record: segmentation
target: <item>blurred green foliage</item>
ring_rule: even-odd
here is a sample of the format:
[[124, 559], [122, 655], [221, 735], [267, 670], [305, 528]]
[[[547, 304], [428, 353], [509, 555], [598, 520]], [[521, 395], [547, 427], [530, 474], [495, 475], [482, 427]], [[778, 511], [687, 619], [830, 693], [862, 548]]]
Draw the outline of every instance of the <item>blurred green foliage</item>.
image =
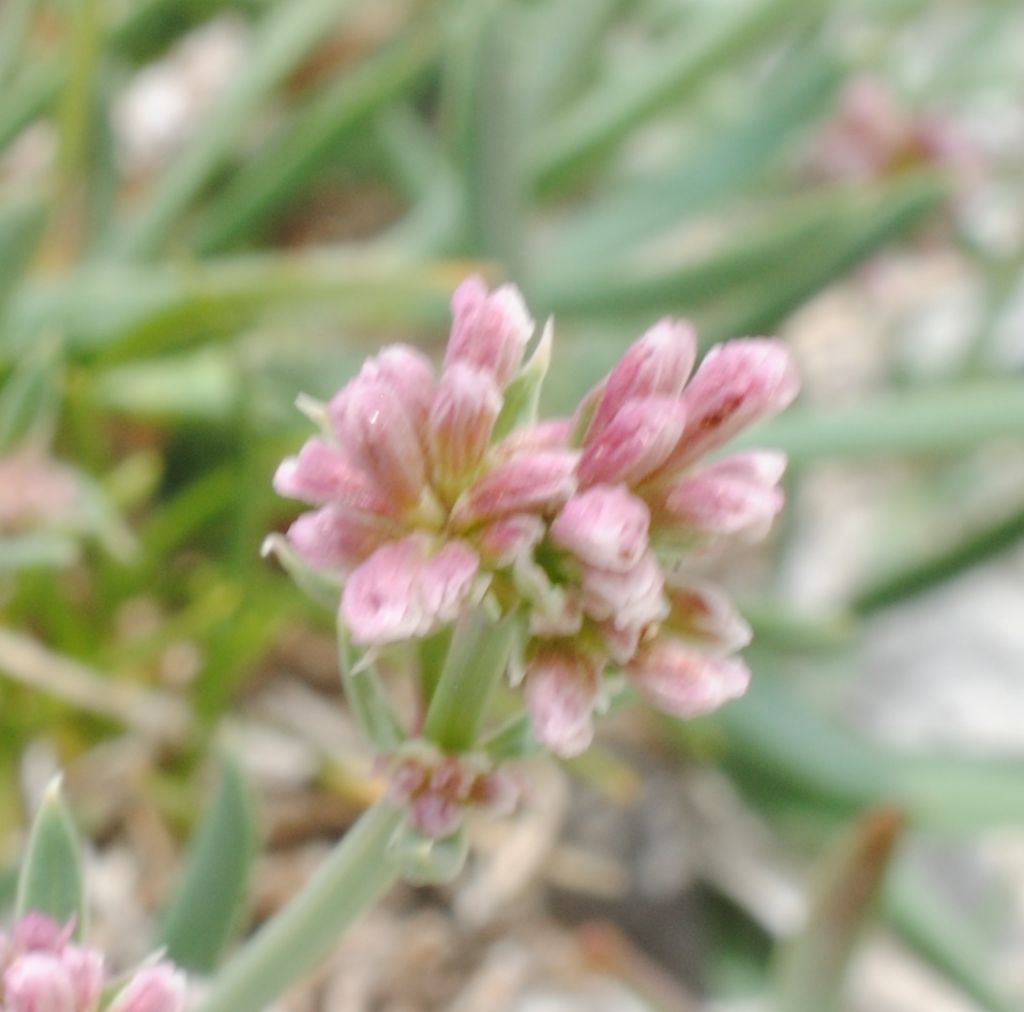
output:
[[[82, 493], [75, 521], [42, 530], [0, 531], [2, 622], [114, 685], [159, 687], [162, 659], [174, 644], [193, 643], [200, 661], [181, 694], [195, 720], [174, 747], [185, 771], [288, 627], [328, 625], [258, 553], [264, 534], [284, 524], [290, 510], [269, 489], [273, 466], [300, 438], [294, 395], [328, 396], [377, 342], [398, 338], [433, 346], [443, 335], [450, 289], [472, 266], [518, 281], [539, 317], [556, 314], [559, 338], [547, 399], [564, 410], [618, 358], [627, 340], [661, 313], [693, 317], [705, 341], [778, 328], [811, 299], [884, 249], [938, 231], [988, 280], [993, 318], [1019, 281], [1023, 250], [986, 250], [949, 213], [954, 186], [940, 167], [922, 163], [861, 182], [827, 183], [806, 174], [806, 151], [853, 74], [891, 71], [928, 18], [948, 18], [955, 35], [915, 84], [918, 103], [1021, 82], [999, 41], [1018, 14], [1013, 3], [823, 5], [800, 0], [187, 0], [8, 0], [0, 10], [0, 439], [5, 454], [30, 440], [74, 468]], [[1024, 820], [1022, 765], [883, 752], [849, 732], [786, 672], [816, 663], [849, 678], [851, 649], [866, 618], [1008, 548], [1024, 534], [1024, 502], [927, 552], [896, 553], [874, 583], [825, 617], [788, 613], [769, 584], [747, 604], [761, 641], [753, 694], [714, 720], [670, 732], [688, 752], [722, 765], [754, 806], [815, 850], [843, 822], [884, 804], [898, 807], [915, 833], [950, 833]], [[792, 491], [822, 462], [886, 457], [919, 463], [920, 501], [979, 451], [1024, 439], [1024, 379], [993, 373], [982, 332], [968, 366], [931, 381], [898, 375], [873, 401], [855, 406], [801, 405], [756, 437], [793, 455]], [[172, 153], [141, 170], [126, 158], [117, 102], [127, 83], [198, 27], [223, 16], [245, 37], [245, 56]], [[0, 821], [15, 820], [15, 766], [27, 741], [45, 730], [69, 757], [116, 728], [116, 714], [88, 716], [32, 685], [15, 657], [0, 650]], [[987, 1009], [1009, 1008], [972, 952], [986, 952], [980, 924], [953, 931], [926, 888], [898, 870], [882, 911], [904, 938]], [[785, 993], [819, 996], [837, 985], [852, 927], [844, 924], [832, 959], [796, 952], [779, 962]], [[18, 169], [40, 144], [54, 150], [41, 169]], [[158, 617], [137, 631], [125, 619], [141, 603]], [[835, 970], [831, 981], [801, 979], [802, 968]], [[218, 852], [216, 825], [198, 846]], [[178, 920], [167, 931], [182, 939], [191, 929]]]

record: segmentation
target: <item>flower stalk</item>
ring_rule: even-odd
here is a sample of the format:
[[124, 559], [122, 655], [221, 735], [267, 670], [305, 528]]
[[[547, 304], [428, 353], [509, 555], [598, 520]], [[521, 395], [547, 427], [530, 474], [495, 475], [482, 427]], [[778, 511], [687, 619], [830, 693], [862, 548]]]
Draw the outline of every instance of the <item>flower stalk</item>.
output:
[[261, 1012], [292, 983], [311, 970], [326, 956], [349, 925], [377, 902], [396, 880], [399, 870], [384, 857], [388, 844], [403, 818], [400, 810], [382, 802], [367, 810], [292, 902], [261, 929], [217, 977], [199, 1012]]
[[467, 613], [457, 624], [442, 672], [428, 709], [423, 735], [447, 751], [456, 752], [469, 750], [476, 744], [486, 707], [493, 691], [506, 671], [515, 641], [518, 621], [514, 614], [495, 622], [479, 607]]

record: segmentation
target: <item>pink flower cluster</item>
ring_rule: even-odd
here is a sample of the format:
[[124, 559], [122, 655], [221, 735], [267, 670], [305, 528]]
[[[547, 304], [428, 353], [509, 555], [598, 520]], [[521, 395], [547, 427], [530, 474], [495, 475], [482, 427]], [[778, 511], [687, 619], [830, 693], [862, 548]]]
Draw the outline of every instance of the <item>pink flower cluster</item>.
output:
[[783, 456], [766, 450], [704, 460], [740, 430], [787, 406], [798, 391], [796, 371], [784, 346], [770, 339], [739, 339], [711, 349], [695, 372], [696, 334], [688, 323], [663, 319], [634, 343], [608, 377], [585, 398], [575, 417], [510, 425], [509, 414], [521, 404], [523, 387], [547, 352], [548, 330], [529, 364], [522, 363], [534, 326], [517, 289], [506, 285], [490, 294], [475, 276], [458, 287], [452, 302], [454, 321], [442, 372], [437, 379], [427, 358], [408, 346], [391, 346], [372, 360], [327, 406], [325, 431], [282, 464], [274, 478], [277, 491], [318, 507], [300, 516], [287, 533], [294, 550], [309, 564], [342, 580], [341, 617], [356, 644], [374, 647], [431, 634], [486, 597], [493, 606], [525, 613], [529, 635], [524, 647], [526, 700], [538, 740], [560, 755], [573, 755], [589, 745], [606, 671], [618, 668], [656, 706], [684, 717], [707, 712], [744, 691], [749, 674], [732, 655], [750, 639], [747, 626], [722, 592], [687, 575], [687, 559], [724, 539], [761, 537], [782, 506]]
[[507, 815], [513, 810], [518, 800], [519, 786], [511, 773], [497, 768], [486, 757], [476, 754], [453, 755], [443, 753], [428, 743], [417, 741], [403, 746], [399, 753], [387, 760], [388, 800], [408, 808], [410, 824], [425, 836], [436, 838], [448, 837], [458, 829], [468, 808], [485, 808], [493, 815]]
[[815, 175], [825, 180], [840, 182], [862, 182], [876, 180], [928, 164], [945, 166], [964, 183], [976, 175], [980, 167], [979, 154], [972, 142], [951, 119], [928, 114], [915, 114], [902, 107], [882, 79], [864, 75], [850, 80], [843, 89], [836, 114], [819, 136], [811, 153], [810, 168]]
[[[108, 975], [103, 955], [96, 948], [72, 943], [73, 924], [62, 926], [45, 914], [29, 911], [14, 924], [9, 935], [0, 933], [0, 1011], [5, 1012], [97, 1012], [113, 982]], [[127, 980], [110, 1003], [103, 1006], [106, 1012], [184, 1012], [186, 1004], [186, 984], [184, 976], [166, 961], [143, 966]]]

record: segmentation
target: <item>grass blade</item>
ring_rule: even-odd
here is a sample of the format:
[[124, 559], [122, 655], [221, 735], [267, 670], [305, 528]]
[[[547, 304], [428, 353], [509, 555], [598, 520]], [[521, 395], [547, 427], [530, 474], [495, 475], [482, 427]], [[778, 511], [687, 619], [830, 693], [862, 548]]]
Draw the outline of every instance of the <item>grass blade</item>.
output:
[[160, 939], [170, 958], [187, 970], [207, 974], [214, 969], [240, 923], [258, 842], [257, 828], [252, 798], [240, 767], [231, 757], [224, 757], [221, 766], [220, 783], [215, 797], [190, 844], [182, 878], [162, 921]]
[[862, 404], [845, 407], [797, 407], [737, 440], [737, 446], [770, 445], [784, 450], [795, 464], [807, 464], [826, 459], [867, 458], [890, 455], [924, 454], [935, 455], [958, 453], [998, 439], [1024, 440], [1024, 382], [1002, 379], [950, 385], [937, 385], [882, 395]]
[[833, 847], [822, 863], [806, 924], [801, 932], [785, 946], [779, 955], [775, 978], [776, 1008], [790, 1012], [835, 1012], [846, 1007], [842, 1000], [845, 971], [858, 940], [870, 921], [886, 873], [903, 830], [903, 820], [898, 812], [881, 808], [864, 815], [846, 836]]
[[77, 834], [62, 794], [58, 777], [49, 786], [33, 823], [20, 873], [16, 907], [19, 916], [31, 911], [46, 913], [59, 922], [65, 923], [74, 917], [76, 938], [82, 938], [86, 929], [86, 907], [80, 848]]
[[762, 174], [797, 131], [815, 118], [831, 101], [840, 79], [839, 67], [823, 55], [799, 55], [782, 72], [740, 122], [730, 127], [717, 126], [709, 136], [701, 136], [692, 146], [694, 153], [666, 175], [640, 180], [605, 198], [599, 206], [584, 213], [577, 221], [562, 228], [551, 258], [553, 264], [598, 262], [632, 244], [672, 228], [697, 211], [706, 211], [716, 202], [744, 187]]
[[110, 251], [123, 258], [148, 257], [160, 249], [181, 216], [227, 158], [234, 143], [267, 96], [325, 37], [354, 5], [353, 0], [294, 0], [289, 3], [276, 5], [263, 21], [243, 70], [237, 75], [190, 142], [157, 183], [155, 191], [130, 223], [112, 238]]
[[409, 90], [435, 60], [439, 49], [438, 31], [430, 21], [414, 25], [407, 34], [343, 75], [301, 107], [287, 129], [269, 143], [265, 154], [252, 160], [217, 197], [199, 229], [195, 246], [203, 254], [219, 251], [248, 236], [299, 195], [345, 137], [389, 103]]
[[713, 21], [696, 40], [690, 27], [666, 45], [659, 59], [652, 60], [641, 75], [635, 74], [627, 80], [610, 80], [596, 87], [537, 134], [528, 154], [528, 174], [542, 190], [557, 186], [599, 158], [642, 123], [687, 98], [717, 72], [732, 65], [749, 52], [766, 44], [778, 31], [792, 28], [794, 12], [805, 4], [800, 0], [755, 0], [738, 15], [715, 8], [708, 17]]

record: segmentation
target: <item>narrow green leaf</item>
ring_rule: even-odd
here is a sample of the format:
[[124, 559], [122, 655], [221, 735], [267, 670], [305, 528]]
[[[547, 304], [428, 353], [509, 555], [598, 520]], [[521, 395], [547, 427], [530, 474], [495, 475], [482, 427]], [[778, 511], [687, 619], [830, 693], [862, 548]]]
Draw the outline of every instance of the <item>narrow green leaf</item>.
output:
[[851, 604], [853, 611], [862, 615], [870, 614], [910, 597], [928, 590], [1009, 549], [1024, 538], [1024, 511], [1018, 510], [970, 534], [926, 558], [912, 560], [902, 566], [882, 575], [878, 580], [861, 590]]
[[908, 945], [987, 1012], [1017, 1012], [1019, 1006], [997, 985], [992, 947], [970, 923], [956, 903], [946, 901], [939, 889], [925, 877], [922, 871], [908, 862], [901, 862], [890, 877], [883, 895], [883, 909], [888, 922]]
[[111, 411], [150, 419], [199, 420], [209, 422], [223, 422], [236, 417], [241, 391], [241, 378], [235, 357], [218, 348], [202, 348], [194, 353], [162, 357], [154, 361], [134, 362], [99, 371], [96, 375], [92, 395], [96, 403]]
[[52, 106], [59, 94], [64, 76], [64, 63], [59, 58], [31, 60], [21, 71], [11, 83], [5, 84], [3, 100], [0, 104], [0, 149], [4, 148], [30, 124]]
[[41, 331], [58, 330], [66, 332], [69, 353], [84, 357], [101, 354], [110, 362], [186, 347], [206, 338], [228, 339], [257, 320], [278, 313], [311, 313], [364, 326], [394, 325], [434, 326], [446, 320], [449, 293], [463, 272], [455, 263], [410, 264], [402, 260], [333, 253], [231, 258], [190, 269], [176, 266], [141, 268], [110, 266], [90, 268], [56, 285], [35, 285], [22, 293], [13, 311], [6, 351], [8, 357], [22, 352]]
[[515, 277], [524, 269], [523, 123], [520, 96], [513, 79], [515, 61], [522, 41], [520, 21], [511, 5], [493, 0], [479, 0], [448, 20], [442, 118], [447, 130], [453, 159], [460, 168], [463, 182], [465, 250], [469, 255], [497, 260]]
[[258, 833], [252, 798], [241, 769], [232, 758], [225, 756], [222, 761], [219, 787], [212, 803], [190, 843], [181, 880], [161, 923], [160, 941], [173, 961], [191, 971], [207, 974], [213, 970], [241, 923], [253, 864], [258, 845]]
[[60, 364], [55, 354], [56, 348], [40, 341], [37, 346], [29, 350], [17, 363], [14, 370], [0, 389], [0, 454], [12, 449], [32, 434], [41, 432], [49, 426], [57, 410], [60, 379]]
[[409, 107], [397, 106], [378, 117], [375, 133], [395, 182], [414, 205], [409, 214], [401, 221], [386, 231], [376, 242], [379, 246], [410, 256], [437, 256], [450, 254], [457, 248], [464, 207], [462, 183], [447, 153], [439, 142], [436, 134]]
[[270, 92], [335, 28], [354, 5], [353, 0], [293, 0], [273, 7], [263, 20], [243, 68], [235, 77], [185, 149], [171, 165], [156, 185], [156, 190], [131, 222], [111, 239], [111, 252], [125, 258], [151, 256], [162, 246], [175, 224], [228, 156], [232, 147]]
[[779, 955], [775, 977], [775, 1007], [786, 1012], [836, 1012], [845, 1007], [843, 985], [847, 967], [858, 940], [872, 919], [880, 889], [904, 827], [902, 816], [892, 809], [877, 809], [862, 816], [854, 827], [825, 856], [820, 867], [806, 923], [802, 931], [785, 945]]
[[954, 833], [1018, 824], [1024, 817], [1024, 765], [1017, 761], [985, 760], [931, 752], [913, 752], [873, 747], [840, 724], [813, 710], [775, 672], [758, 665], [747, 696], [724, 707], [712, 717], [684, 723], [668, 722], [670, 736], [687, 747], [702, 743], [746, 787], [768, 805], [784, 800], [811, 803], [819, 814], [833, 818], [838, 814], [852, 814], [869, 807], [892, 806], [904, 811], [912, 826]]
[[769, 445], [784, 450], [796, 465], [824, 460], [918, 454], [942, 455], [961, 452], [997, 440], [1024, 440], [1024, 382], [1007, 379], [912, 388], [878, 396], [860, 405], [794, 408], [739, 439], [736, 445]]
[[58, 165], [65, 189], [72, 189], [80, 185], [87, 173], [91, 155], [90, 137], [96, 114], [96, 75], [100, 57], [102, 30], [100, 0], [75, 0], [68, 26], [71, 43], [68, 55], [68, 75], [63, 92], [58, 119], [59, 129]]
[[596, 64], [595, 53], [599, 51], [602, 36], [624, 6], [624, 0], [551, 0], [544, 4], [534, 4], [527, 14], [528, 20], [524, 28], [531, 40], [530, 74], [522, 83], [526, 108], [532, 122], [560, 109], [587, 84]]
[[792, 311], [875, 252], [906, 234], [936, 212], [948, 197], [948, 181], [927, 171], [900, 179], [877, 192], [866, 194], [860, 205], [851, 204], [842, 231], [831, 243], [809, 247], [785, 266], [781, 275], [761, 277], [743, 299], [727, 300], [714, 312], [701, 319], [706, 340], [714, 342], [738, 335], [770, 332], [779, 326]]
[[792, 29], [795, 12], [806, 5], [803, 0], [757, 0], [747, 4], [703, 7], [704, 23], [695, 29], [690, 25], [663, 46], [663, 50], [640, 70], [631, 66], [628, 79], [623, 73], [599, 85], [540, 131], [529, 149], [529, 174], [542, 189], [556, 186], [601, 156], [639, 125], [688, 97], [719, 71], [766, 44], [781, 31]]
[[43, 912], [63, 924], [74, 918], [76, 938], [81, 939], [86, 931], [86, 900], [79, 840], [57, 778], [49, 786], [31, 829], [20, 872], [16, 907], [18, 916], [30, 911]]
[[214, 979], [210, 989], [198, 1007], [199, 1012], [262, 1012], [291, 984], [305, 975], [331, 951], [346, 928], [376, 902], [396, 879], [396, 868], [383, 857], [388, 843], [402, 819], [401, 810], [379, 803], [360, 818], [307, 884], [274, 919], [266, 924]]
[[75, 539], [67, 535], [47, 533], [0, 537], [0, 572], [16, 572], [23, 569], [40, 568], [65, 568], [76, 562], [81, 554], [80, 546]]
[[709, 136], [702, 135], [691, 145], [692, 153], [666, 174], [630, 182], [621, 190], [610, 194], [559, 229], [550, 258], [552, 265], [594, 263], [620, 254], [628, 245], [665, 232], [699, 211], [704, 212], [764, 174], [779, 153], [790, 145], [795, 133], [819, 115], [831, 102], [840, 79], [839, 67], [821, 54], [800, 52], [778, 73], [735, 125], [717, 126]]
[[550, 364], [553, 327], [550, 318], [545, 325], [536, 347], [530, 359], [506, 390], [502, 409], [495, 424], [493, 435], [494, 440], [500, 439], [520, 426], [531, 424], [536, 421], [538, 406], [542, 387]]
[[0, 315], [4, 311], [13, 290], [31, 259], [46, 222], [46, 207], [40, 199], [31, 199], [0, 206]]
[[195, 247], [203, 254], [219, 251], [252, 234], [282, 208], [302, 195], [304, 188], [338, 148], [339, 143], [391, 101], [411, 88], [436, 58], [439, 47], [438, 33], [431, 19], [415, 23], [403, 36], [354, 68], [348, 69], [320, 92], [305, 100], [288, 126], [268, 142], [264, 151], [245, 164], [226, 189], [215, 198], [198, 231]]
[[0, 88], [6, 86], [19, 59], [24, 51], [27, 31], [39, 0], [7, 0], [0, 9]]

